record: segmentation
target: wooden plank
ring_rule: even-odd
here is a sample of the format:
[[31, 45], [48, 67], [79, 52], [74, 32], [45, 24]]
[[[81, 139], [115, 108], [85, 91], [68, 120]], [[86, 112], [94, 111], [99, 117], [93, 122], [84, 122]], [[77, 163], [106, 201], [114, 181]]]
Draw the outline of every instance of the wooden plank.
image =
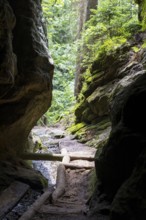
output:
[[85, 165], [87, 164], [83, 165], [77, 164], [68, 163], [64, 163], [64, 165], [66, 168], [75, 169], [90, 169], [94, 168], [94, 165], [92, 164]]
[[18, 219], [20, 220], [31, 220], [32, 218], [46, 200], [51, 196], [51, 192], [48, 190], [44, 192], [35, 202], [36, 203], [33, 203], [31, 207]]
[[83, 211], [85, 210], [81, 208], [83, 207], [68, 208], [62, 207], [43, 205], [45, 206], [42, 206], [38, 212], [40, 213], [51, 214], [60, 215], [64, 215], [66, 216], [68, 214], [77, 214], [85, 212]]
[[57, 202], [55, 201], [64, 194], [66, 185], [66, 177], [65, 166], [63, 164], [59, 164], [57, 171], [57, 174], [56, 187], [55, 191], [52, 193], [52, 196], [53, 202]]
[[64, 206], [64, 204], [73, 205], [78, 205], [76, 206], [83, 205], [83, 202], [78, 202], [80, 201], [76, 202], [64, 200], [60, 198], [59, 200], [58, 198], [56, 205], [55, 203], [56, 206], [60, 205], [60, 204]]
[[90, 155], [91, 156], [83, 155], [78, 155], [72, 154], [70, 153], [69, 155], [72, 161], [73, 160], [80, 160], [78, 159], [82, 160], [95, 161], [95, 157]]
[[42, 153], [26, 153], [22, 155], [19, 156], [23, 159], [26, 160], [41, 160], [56, 161], [62, 161], [63, 155], [59, 154]]
[[[62, 161], [62, 160], [65, 155], [61, 154], [57, 154], [43, 153], [26, 153], [22, 155], [19, 156], [23, 159], [26, 160], [41, 160], [56, 161]], [[84, 160], [93, 161], [96, 159], [92, 156], [90, 156], [72, 155], [71, 153], [67, 155], [70, 157], [70, 160], [77, 160], [79, 159]]]
[[12, 184], [0, 194], [0, 219], [1, 219], [17, 205], [17, 204], [27, 191], [28, 191], [29, 187], [28, 185], [21, 182], [15, 181]]

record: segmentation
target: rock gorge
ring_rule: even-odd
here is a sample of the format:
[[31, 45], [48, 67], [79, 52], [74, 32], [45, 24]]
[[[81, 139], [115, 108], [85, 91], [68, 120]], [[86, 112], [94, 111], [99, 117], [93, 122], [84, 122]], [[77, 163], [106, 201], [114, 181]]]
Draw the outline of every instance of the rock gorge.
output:
[[[111, 220], [142, 220], [146, 219], [146, 191], [145, 187], [146, 183], [146, 126], [145, 128], [146, 121], [145, 116], [146, 108], [144, 102], [146, 95], [146, 49], [142, 47], [146, 38], [146, 34], [144, 31], [134, 35], [126, 44], [107, 55], [101, 57], [93, 62], [89, 72], [80, 85], [84, 69], [80, 70], [81, 78], [77, 77], [78, 88], [75, 89], [78, 94], [78, 103], [75, 111], [76, 123], [70, 130], [82, 141], [86, 141], [89, 145], [97, 147], [96, 160], [97, 187], [90, 202], [91, 214], [100, 219], [100, 217], [110, 217]], [[28, 148], [28, 136], [32, 128], [40, 117], [50, 107], [52, 92], [52, 87], [53, 65], [47, 47], [47, 42], [40, 0], [1, 0], [0, 3], [0, 160], [0, 189], [5, 188], [14, 179], [29, 183], [32, 187], [39, 188], [43, 187], [42, 181], [46, 182], [43, 177], [31, 169], [23, 162], [19, 159], [19, 155]], [[139, 16], [140, 20], [145, 23], [145, 0], [136, 2], [140, 5]], [[133, 46], [139, 48], [137, 52], [133, 50]]]
[[[146, 193], [145, 189], [146, 181], [146, 168], [145, 164], [146, 158], [146, 131], [145, 127], [146, 121], [144, 101], [146, 97], [146, 49], [142, 46], [146, 39], [146, 34], [145, 31], [136, 33], [122, 46], [109, 54], [103, 55], [93, 62], [88, 72], [83, 68], [80, 72], [80, 82], [77, 88], [79, 93], [77, 97], [77, 106], [75, 111], [76, 123], [70, 130], [82, 141], [97, 147], [96, 160], [95, 164], [97, 177], [97, 185], [91, 203], [91, 215], [97, 216], [97, 219], [101, 219], [120, 220], [131, 220], [146, 219]], [[139, 18], [145, 27], [145, 1], [136, 1], [139, 5]], [[138, 50], [134, 51], [135, 46]]]

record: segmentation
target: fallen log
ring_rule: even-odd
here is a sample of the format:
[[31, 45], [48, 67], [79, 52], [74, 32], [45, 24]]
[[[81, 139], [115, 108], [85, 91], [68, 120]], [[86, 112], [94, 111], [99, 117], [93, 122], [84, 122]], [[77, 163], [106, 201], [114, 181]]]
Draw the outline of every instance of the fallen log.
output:
[[21, 157], [21, 158], [25, 160], [42, 160], [57, 161], [62, 161], [63, 155], [59, 154], [44, 153], [25, 153], [19, 156]]
[[3, 219], [5, 215], [9, 212], [15, 207], [22, 197], [23, 197], [30, 187], [26, 184], [22, 183], [23, 182], [14, 181], [10, 186], [1, 193], [0, 198], [0, 219]]
[[90, 169], [94, 168], [94, 165], [92, 164], [85, 165], [87, 164], [84, 165], [82, 164], [83, 165], [78, 164], [66, 163], [62, 164], [66, 167], [64, 168], [77, 169]]
[[56, 187], [55, 191], [52, 193], [52, 198], [53, 202], [56, 202], [58, 198], [62, 196], [65, 192], [66, 182], [66, 177], [65, 166], [63, 164], [59, 164], [57, 171], [57, 174]]
[[58, 206], [59, 205], [60, 207], [60, 204], [64, 206], [64, 204], [70, 205], [74, 205], [78, 206], [83, 204], [84, 203], [77, 201], [79, 202], [74, 203], [76, 202], [71, 201], [63, 200], [61, 198], [59, 199], [58, 199], [56, 204], [54, 205]]
[[31, 207], [18, 219], [20, 220], [31, 220], [32, 218], [35, 214], [45, 202], [51, 195], [51, 192], [48, 190], [44, 192], [35, 202], [36, 203], [33, 203]]
[[[41, 160], [56, 161], [62, 161], [62, 160], [65, 155], [61, 154], [57, 154], [45, 153], [25, 153], [19, 156], [21, 157], [21, 158], [25, 160]], [[77, 160], [79, 159], [84, 160], [93, 161], [96, 159], [92, 156], [90, 156], [72, 155], [71, 153], [67, 155], [70, 157], [70, 160]]]
[[83, 213], [85, 210], [86, 209], [82, 209], [84, 208], [77, 206], [79, 207], [70, 208], [66, 207], [68, 208], [63, 207], [49, 206], [44, 205], [46, 206], [42, 206], [40, 210], [39, 209], [39, 213], [51, 214], [60, 215], [75, 214]]

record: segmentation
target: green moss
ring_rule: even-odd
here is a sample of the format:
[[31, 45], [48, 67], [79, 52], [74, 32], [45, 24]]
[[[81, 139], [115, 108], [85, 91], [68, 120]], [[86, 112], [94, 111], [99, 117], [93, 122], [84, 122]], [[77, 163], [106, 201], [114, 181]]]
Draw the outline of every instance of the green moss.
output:
[[104, 130], [110, 126], [111, 126], [111, 122], [110, 121], [103, 124], [101, 124], [99, 125], [99, 129], [100, 131]]
[[48, 187], [48, 181], [45, 177], [41, 176], [40, 178], [41, 186], [42, 184], [42, 189], [44, 189]]
[[139, 52], [140, 48], [137, 47], [137, 46], [133, 46], [135, 47], [132, 47], [132, 49], [135, 53]]
[[67, 130], [72, 133], [74, 134], [75, 133], [81, 129], [82, 128], [86, 126], [86, 124], [84, 123], [80, 123], [73, 125], [69, 128]]
[[103, 77], [104, 71], [100, 71], [98, 72], [97, 70], [95, 74], [95, 70], [93, 74], [93, 75], [87, 78], [87, 83], [90, 83], [99, 79], [99, 77], [100, 79], [102, 75]]
[[146, 48], [146, 40], [144, 40], [144, 42], [141, 47], [144, 48]]
[[91, 64], [87, 69], [85, 73], [84, 74], [84, 79], [87, 81], [90, 76], [91, 78]]
[[83, 100], [81, 101], [80, 102], [76, 104], [75, 113], [76, 118], [76, 122], [81, 122], [81, 119], [83, 111], [87, 108], [87, 102]]
[[81, 93], [84, 93], [87, 89], [88, 91], [88, 86], [86, 82], [86, 80], [83, 84], [82, 88]]

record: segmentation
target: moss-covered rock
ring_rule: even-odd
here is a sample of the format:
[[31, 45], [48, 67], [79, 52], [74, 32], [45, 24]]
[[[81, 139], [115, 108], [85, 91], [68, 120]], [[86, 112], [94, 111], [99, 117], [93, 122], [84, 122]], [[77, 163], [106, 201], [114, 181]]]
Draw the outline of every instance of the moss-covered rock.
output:
[[143, 100], [145, 100], [146, 96], [146, 78], [145, 74], [142, 74], [130, 85], [125, 89], [115, 98], [112, 110], [113, 114], [112, 119], [112, 129], [111, 134], [108, 141], [104, 147], [102, 152], [98, 158], [97, 157], [96, 166], [97, 174], [99, 179], [102, 184], [103, 193], [105, 193], [107, 200], [111, 202], [111, 220], [122, 219], [132, 220], [137, 219], [146, 219], [146, 209], [144, 205], [146, 203], [145, 190], [145, 174], [146, 146], [146, 137], [145, 139], [146, 130], [145, 123], [146, 125], [146, 120], [145, 116], [146, 108], [143, 104]]
[[[146, 160], [145, 154], [146, 138], [146, 116], [145, 118], [146, 108], [143, 101], [146, 99], [146, 53], [144, 44], [145, 38], [145, 33], [138, 33], [138, 42], [137, 40], [137, 36], [134, 36], [130, 43], [125, 45], [108, 55], [103, 54], [90, 66], [90, 74], [88, 73], [85, 78], [85, 83], [86, 85], [81, 92], [82, 97], [81, 102], [79, 101], [76, 110], [76, 117], [78, 122], [84, 123], [84, 127], [79, 129], [75, 134], [90, 146], [97, 147], [96, 160], [96, 171], [99, 183], [95, 194], [97, 205], [96, 210], [99, 214], [103, 200], [111, 206], [111, 220], [138, 220], [140, 215], [140, 219], [146, 219], [146, 209], [144, 204], [146, 204], [145, 193], [145, 165], [144, 161]], [[108, 205], [108, 210], [105, 208], [109, 216], [110, 210]], [[137, 189], [139, 185], [141, 189]]]
[[85, 127], [86, 124], [84, 123], [77, 123], [79, 124], [72, 125], [72, 126], [68, 128], [68, 131], [74, 134], [75, 133], [80, 130], [80, 129]]
[[[96, 60], [94, 62], [91, 66], [90, 69], [91, 70], [87, 69], [85, 73], [84, 84], [82, 85], [86, 84], [87, 85], [82, 88], [80, 95], [83, 98], [79, 99], [78, 98], [78, 103], [76, 107], [75, 113], [77, 120], [77, 122], [82, 121], [87, 122], [86, 117], [83, 117], [83, 115], [87, 115], [87, 111], [89, 116], [94, 115], [93, 118], [97, 118], [97, 121], [99, 116], [108, 115], [109, 113], [109, 103], [111, 102], [110, 95], [115, 85], [116, 79], [122, 67], [124, 68], [124, 65], [129, 63], [130, 56], [129, 53], [130, 45], [126, 45], [120, 48], [108, 55], [103, 54], [103, 55]], [[91, 111], [91, 113], [89, 113], [89, 108]], [[92, 121], [92, 116], [91, 119]]]

